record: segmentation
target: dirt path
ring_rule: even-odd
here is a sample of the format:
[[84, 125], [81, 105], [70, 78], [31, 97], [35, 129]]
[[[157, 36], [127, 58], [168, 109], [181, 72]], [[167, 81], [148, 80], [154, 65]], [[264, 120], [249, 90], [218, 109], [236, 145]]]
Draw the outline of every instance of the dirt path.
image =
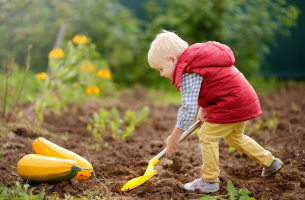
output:
[[[97, 178], [108, 187], [112, 194], [104, 190], [104, 194], [100, 190], [98, 194], [102, 196], [105, 194], [125, 199], [197, 199], [205, 195], [202, 191], [186, 192], [182, 185], [200, 176], [202, 160], [200, 151], [198, 135], [193, 134], [180, 145], [179, 151], [172, 156], [164, 157], [155, 167], [157, 174], [141, 186], [129, 192], [120, 193], [119, 188], [130, 179], [143, 175], [146, 169], [148, 161], [165, 147], [164, 141], [176, 123], [177, 106], [168, 106], [152, 105], [146, 97], [146, 92], [142, 90], [137, 90], [132, 93], [124, 93], [122, 100], [114, 99], [84, 103], [75, 114], [72, 108], [64, 110], [62, 116], [58, 116], [49, 111], [45, 113], [45, 121], [42, 125], [30, 118], [22, 121], [23, 126], [19, 127], [15, 126], [15, 134], [10, 134], [9, 138], [1, 141], [2, 144], [10, 143], [10, 147], [5, 152], [0, 164], [0, 183], [6, 183], [13, 180], [23, 181], [17, 174], [16, 168], [18, 160], [27, 154], [34, 153], [28, 138], [35, 139], [41, 134], [47, 139], [88, 159], [87, 153], [84, 145], [89, 145], [89, 153]], [[240, 189], [245, 186], [257, 200], [263, 197], [267, 199], [305, 199], [305, 86], [292, 83], [286, 83], [285, 87], [269, 95], [260, 98], [263, 114], [262, 116], [249, 122], [245, 133], [282, 160], [285, 165], [278, 173], [267, 178], [261, 177], [261, 167], [256, 163], [240, 152], [228, 153], [228, 146], [224, 140], [220, 140], [220, 190], [211, 196], [227, 195], [226, 184], [229, 179], [236, 188]], [[101, 107], [108, 109], [116, 106], [122, 115], [126, 109], [139, 110], [143, 105], [148, 105], [151, 111], [147, 120], [135, 129], [134, 134], [123, 141], [113, 140], [110, 135], [105, 135], [98, 148], [97, 143], [90, 132], [86, 131], [86, 124], [94, 111]], [[39, 184], [33, 193], [38, 193], [45, 187], [47, 196], [51, 196], [56, 192], [62, 196], [68, 194], [78, 197], [82, 196], [84, 191], [102, 185], [93, 178], [89, 180], [80, 182], [74, 180], [53, 184]], [[273, 122], [277, 124], [276, 130], [271, 126]]]

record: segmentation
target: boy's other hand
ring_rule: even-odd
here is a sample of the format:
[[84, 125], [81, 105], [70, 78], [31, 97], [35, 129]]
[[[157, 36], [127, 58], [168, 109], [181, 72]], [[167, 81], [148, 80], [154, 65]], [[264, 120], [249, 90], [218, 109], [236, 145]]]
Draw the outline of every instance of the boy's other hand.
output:
[[197, 115], [197, 120], [202, 120], [200, 121], [205, 122], [206, 116], [206, 114], [207, 108], [204, 108], [200, 107]]
[[167, 143], [166, 154], [171, 156], [173, 151], [177, 151], [179, 147], [179, 140], [184, 131], [182, 129], [176, 128], [175, 128], [171, 135], [165, 140], [165, 143]]

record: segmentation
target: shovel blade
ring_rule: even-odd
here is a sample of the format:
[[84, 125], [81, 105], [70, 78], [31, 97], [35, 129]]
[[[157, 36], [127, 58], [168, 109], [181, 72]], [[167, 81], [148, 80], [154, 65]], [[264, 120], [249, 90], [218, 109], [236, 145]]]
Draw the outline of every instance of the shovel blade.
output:
[[127, 182], [121, 189], [121, 191], [127, 191], [137, 187], [141, 185], [157, 173], [156, 169], [155, 171], [154, 169], [154, 165], [156, 165], [159, 161], [160, 160], [156, 157], [155, 157], [150, 160], [147, 168], [146, 171], [143, 176], [136, 178], [133, 179]]
[[135, 188], [141, 185], [149, 179], [156, 174], [157, 171], [155, 171], [151, 173], [137, 178], [135, 178], [127, 182], [121, 189], [121, 191], [127, 191]]

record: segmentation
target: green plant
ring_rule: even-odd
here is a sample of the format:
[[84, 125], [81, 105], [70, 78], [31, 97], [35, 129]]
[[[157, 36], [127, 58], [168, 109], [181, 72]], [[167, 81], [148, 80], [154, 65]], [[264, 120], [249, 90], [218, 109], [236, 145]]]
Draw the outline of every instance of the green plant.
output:
[[85, 196], [89, 199], [102, 199], [98, 196], [99, 194], [99, 188], [96, 186], [95, 186], [93, 191], [89, 190], [88, 189], [83, 192]]
[[68, 133], [64, 133], [66, 134], [60, 136], [60, 137], [63, 141], [67, 142], [71, 137]]
[[100, 145], [98, 144], [94, 145], [90, 145], [86, 147], [90, 150], [94, 150], [99, 151], [100, 147]]
[[[115, 108], [113, 108], [109, 111], [103, 108], [99, 108], [98, 113], [94, 113], [92, 118], [88, 119], [90, 123], [87, 124], [87, 130], [92, 132], [93, 136], [94, 136], [95, 140], [101, 142], [103, 134], [109, 134], [108, 130], [111, 130], [112, 136], [115, 139], [123, 139], [131, 135], [135, 129], [135, 127], [139, 125], [146, 119], [149, 114], [149, 107], [145, 106], [137, 113], [128, 109], [125, 112], [125, 116], [122, 118], [120, 118], [118, 110]], [[125, 128], [122, 127], [125, 126]]]
[[210, 197], [210, 195], [207, 196], [205, 196], [198, 199], [201, 200], [217, 200], [219, 196], [219, 195], [215, 197]]
[[[10, 182], [5, 185], [0, 183], [0, 199], [6, 200], [15, 199], [28, 199], [43, 200], [45, 197], [45, 189], [44, 187], [40, 193], [41, 194], [33, 195], [33, 193], [34, 189], [35, 191], [35, 187], [34, 187], [30, 189], [30, 185], [26, 183], [23, 185], [18, 181], [14, 181]], [[8, 187], [8, 185], [12, 185], [14, 187]]]
[[275, 134], [277, 127], [278, 123], [278, 119], [276, 117], [276, 110], [274, 110], [270, 119], [268, 119], [268, 121], [266, 123], [268, 128], [272, 130], [272, 134]]
[[[110, 122], [109, 121], [109, 117], [110, 113], [105, 109], [104, 108], [100, 108], [98, 111], [98, 113], [94, 113], [92, 119], [89, 119], [90, 123], [88, 124], [87, 125], [87, 130], [92, 132], [95, 140], [100, 142], [102, 139], [102, 133], [105, 133], [106, 131], [106, 123]], [[111, 112], [114, 113], [114, 118], [116, 118], [116, 112], [114, 111]]]
[[144, 107], [139, 110], [141, 111], [139, 111], [134, 124], [136, 125], [134, 126], [138, 126], [139, 125], [148, 117], [149, 113], [150, 110], [148, 106], [144, 106]]
[[229, 151], [228, 149], [229, 153], [233, 153], [237, 150], [233, 147], [229, 147]]
[[[6, 69], [4, 70], [5, 74], [0, 77], [3, 78], [3, 76], [5, 80], [5, 84], [4, 93], [2, 90], [2, 83], [4, 82], [1, 82], [0, 91], [1, 93], [0, 112], [3, 118], [4, 123], [6, 123], [9, 119], [16, 107], [19, 101], [25, 85], [26, 79], [30, 65], [30, 51], [32, 47], [31, 43], [29, 46], [28, 44], [28, 50], [26, 66], [25, 70], [23, 74], [23, 78], [19, 92], [17, 92], [17, 96], [14, 102], [12, 97], [11, 100], [11, 104], [10, 106], [6, 105], [8, 104], [8, 96], [9, 96], [13, 97], [13, 93], [15, 93], [15, 91], [14, 87], [9, 85], [9, 80], [12, 75], [14, 70], [16, 67], [14, 64], [14, 58], [10, 58], [8, 55], [8, 63]], [[9, 111], [7, 114], [6, 112], [8, 106], [9, 107]]]
[[296, 105], [294, 102], [291, 102], [291, 107], [294, 111], [298, 112], [301, 111], [301, 106]]
[[228, 192], [226, 196], [229, 196], [229, 200], [235, 200], [236, 198], [237, 196], [238, 198], [238, 193], [235, 188], [231, 181], [229, 180], [227, 183], [227, 188]]
[[6, 144], [2, 144], [2, 147], [0, 147], [0, 162], [3, 157], [4, 151], [6, 148], [10, 146], [7, 142]]
[[227, 183], [227, 188], [228, 192], [226, 196], [228, 197], [229, 195], [229, 200], [234, 200], [238, 198], [240, 200], [255, 200], [255, 198], [253, 197], [249, 197], [249, 193], [250, 194], [252, 193], [250, 192], [245, 188], [244, 187], [238, 191], [235, 188], [230, 179]]
[[128, 109], [126, 110], [125, 114], [125, 118], [126, 122], [130, 125], [138, 126], [140, 124], [146, 119], [149, 114], [149, 107], [145, 106], [143, 107], [142, 107], [138, 113], [138, 114], [135, 112]]
[[37, 117], [43, 122], [43, 116], [42, 111], [49, 107], [53, 108], [56, 113], [60, 115], [61, 113], [61, 108], [68, 104], [72, 98], [77, 101], [83, 100], [86, 96], [94, 95], [96, 96], [105, 94], [111, 90], [112, 86], [111, 75], [107, 61], [96, 51], [96, 46], [84, 35], [76, 35], [73, 40], [68, 42], [64, 49], [58, 48], [53, 49], [49, 54], [49, 65], [51, 72], [47, 74], [44, 72], [38, 73], [35, 77], [37, 80], [38, 85], [40, 85], [42, 89], [37, 95], [35, 102], [35, 112]]
[[11, 161], [12, 165], [11, 166], [11, 170], [13, 170], [17, 167], [14, 166], [14, 160], [12, 159]]

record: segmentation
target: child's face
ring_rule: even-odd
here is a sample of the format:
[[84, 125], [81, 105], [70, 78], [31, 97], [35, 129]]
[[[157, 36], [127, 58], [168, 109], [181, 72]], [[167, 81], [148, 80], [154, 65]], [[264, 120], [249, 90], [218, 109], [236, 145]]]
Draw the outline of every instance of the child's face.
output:
[[152, 67], [154, 68], [159, 71], [160, 71], [160, 76], [166, 77], [167, 78], [173, 80], [173, 75], [175, 67], [177, 62], [177, 58], [173, 55], [169, 55], [167, 60], [166, 63], [156, 66]]

